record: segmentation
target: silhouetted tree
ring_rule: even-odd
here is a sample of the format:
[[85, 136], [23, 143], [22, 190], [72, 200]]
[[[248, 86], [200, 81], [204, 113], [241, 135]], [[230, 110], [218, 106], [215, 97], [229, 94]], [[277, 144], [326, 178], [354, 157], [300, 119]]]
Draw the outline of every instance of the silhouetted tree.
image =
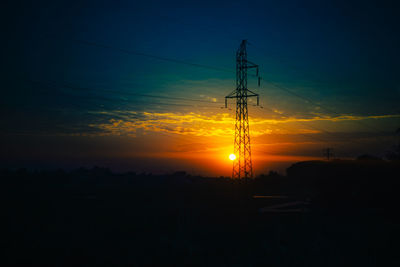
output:
[[364, 154], [359, 156], [358, 155], [357, 160], [381, 160], [383, 159], [377, 156], [366, 154]]
[[399, 139], [397, 143], [393, 148], [394, 149], [388, 152], [387, 151], [386, 158], [389, 160], [400, 160], [400, 128], [396, 130], [396, 136], [397, 134]]

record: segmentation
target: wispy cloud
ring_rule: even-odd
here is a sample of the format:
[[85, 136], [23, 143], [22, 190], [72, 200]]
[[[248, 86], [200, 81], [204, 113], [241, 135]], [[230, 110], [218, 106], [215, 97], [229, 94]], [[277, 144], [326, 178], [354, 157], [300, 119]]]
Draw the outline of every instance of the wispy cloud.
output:
[[[268, 119], [262, 118], [253, 118], [253, 124], [264, 124], [268, 123], [273, 124], [281, 123], [298, 122], [302, 122], [325, 121], [337, 122], [342, 121], [357, 121], [371, 119], [387, 119], [400, 118], [400, 114], [373, 115], [363, 116], [351, 115], [329, 116], [319, 114], [313, 117], [306, 117], [292, 116], [294, 117], [285, 116], [281, 118], [272, 118], [274, 119], [266, 118]], [[283, 114], [282, 112], [278, 114]]]
[[[97, 114], [105, 116], [108, 120], [98, 123], [92, 123], [87, 126], [99, 130], [102, 134], [115, 135], [126, 135], [134, 137], [139, 128], [145, 133], [149, 131], [154, 132], [163, 132], [172, 134], [202, 136], [208, 137], [211, 136], [232, 136], [234, 133], [234, 128], [235, 118], [230, 113], [217, 113], [219, 114], [190, 112], [186, 113], [162, 112], [148, 112], [126, 111], [117, 110], [115, 111], [102, 111]], [[351, 121], [357, 121], [371, 119], [387, 119], [400, 118], [399, 114], [389, 114], [385, 115], [373, 115], [367, 116], [345, 115], [333, 117], [327, 116], [315, 116], [310, 118], [298, 116], [279, 118], [250, 117], [252, 136], [257, 136], [274, 133], [278, 133], [283, 130], [279, 128], [278, 124], [289, 124], [295, 122], [301, 122], [305, 123], [309, 122], [328, 121], [332, 122]], [[321, 133], [316, 129], [309, 129], [306, 127], [291, 129], [293, 133], [303, 134], [316, 133]]]

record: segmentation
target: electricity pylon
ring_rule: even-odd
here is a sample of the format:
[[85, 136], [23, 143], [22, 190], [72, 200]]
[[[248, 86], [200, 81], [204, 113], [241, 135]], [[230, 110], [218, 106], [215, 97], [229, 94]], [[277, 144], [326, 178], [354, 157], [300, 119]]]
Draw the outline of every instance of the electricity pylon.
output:
[[247, 40], [243, 40], [241, 43], [239, 48], [236, 53], [236, 90], [235, 90], [225, 97], [225, 107], [227, 107], [227, 98], [236, 98], [236, 117], [235, 126], [234, 149], [234, 153], [237, 157], [233, 162], [232, 178], [245, 179], [252, 178], [253, 176], [250, 141], [249, 124], [248, 116], [247, 97], [257, 97], [257, 105], [259, 105], [259, 95], [247, 89], [247, 70], [251, 68], [256, 68], [256, 77], [258, 77], [258, 85], [260, 85], [260, 78], [258, 74], [259, 70], [258, 65], [255, 64], [247, 60], [247, 53], [246, 48]]
[[331, 148], [326, 148], [323, 150], [323, 154], [325, 158], [329, 161], [334, 155], [333, 153], [333, 149]]

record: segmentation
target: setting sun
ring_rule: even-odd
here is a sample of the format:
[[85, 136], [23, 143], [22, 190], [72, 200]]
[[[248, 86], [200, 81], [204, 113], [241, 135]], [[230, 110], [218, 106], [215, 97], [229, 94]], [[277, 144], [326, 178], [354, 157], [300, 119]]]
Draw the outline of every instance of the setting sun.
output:
[[230, 154], [229, 157], [230, 160], [234, 161], [236, 158], [235, 154]]

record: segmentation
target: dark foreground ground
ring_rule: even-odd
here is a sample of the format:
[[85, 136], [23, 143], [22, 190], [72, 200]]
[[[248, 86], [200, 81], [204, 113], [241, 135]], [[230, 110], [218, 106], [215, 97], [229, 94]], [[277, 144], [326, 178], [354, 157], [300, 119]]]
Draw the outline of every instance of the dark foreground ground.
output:
[[[127, 174], [114, 174], [104, 169], [80, 170], [73, 172], [51, 172], [1, 171], [1, 192], [3, 231], [1, 240], [4, 254], [0, 259], [2, 265], [32, 265], [73, 266], [110, 265], [156, 266], [164, 265], [184, 266], [400, 266], [400, 222], [396, 217], [398, 212], [399, 164], [380, 161], [338, 161], [334, 162], [304, 162], [293, 165], [288, 171], [288, 176], [283, 177], [273, 173], [243, 184], [229, 179], [192, 177], [182, 173], [165, 176], [158, 176]], [[305, 201], [296, 207], [296, 212], [270, 212], [260, 213], [260, 208], [295, 201]], [[281, 196], [281, 198], [254, 198], [253, 195]]]

